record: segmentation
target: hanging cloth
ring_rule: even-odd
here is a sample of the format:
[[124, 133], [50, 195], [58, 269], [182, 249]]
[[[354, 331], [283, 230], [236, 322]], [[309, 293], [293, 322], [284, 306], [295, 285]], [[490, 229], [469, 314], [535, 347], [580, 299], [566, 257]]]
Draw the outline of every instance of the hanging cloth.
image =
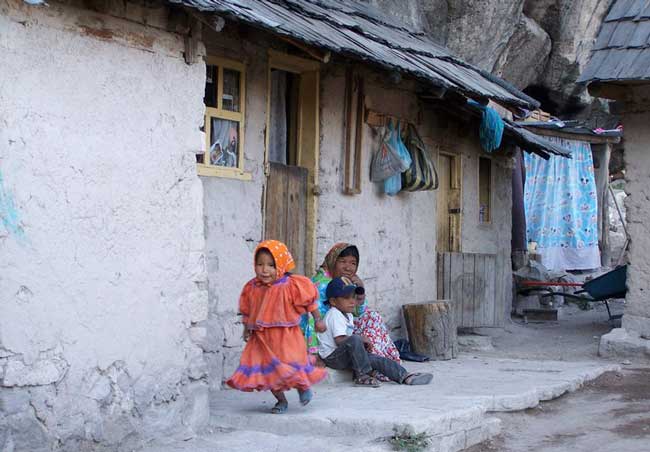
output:
[[500, 147], [502, 140], [504, 128], [504, 123], [498, 112], [494, 109], [488, 106], [480, 104], [472, 100], [468, 100], [469, 104], [482, 110], [482, 117], [479, 132], [479, 136], [481, 145], [486, 152], [492, 152]]
[[589, 143], [547, 136], [548, 140], [571, 150], [571, 159], [553, 155], [548, 161], [534, 154], [525, 152], [525, 182], [524, 197], [527, 239], [536, 242], [544, 267], [553, 270], [573, 270], [592, 269], [600, 267], [600, 256], [598, 242], [598, 211], [597, 196], [591, 148]]

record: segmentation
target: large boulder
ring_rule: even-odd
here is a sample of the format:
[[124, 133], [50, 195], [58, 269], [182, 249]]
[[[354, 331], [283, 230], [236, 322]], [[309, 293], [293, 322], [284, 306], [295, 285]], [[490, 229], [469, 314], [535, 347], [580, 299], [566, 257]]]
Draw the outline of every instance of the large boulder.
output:
[[[611, 4], [611, 0], [556, 0], [553, 6], [546, 8], [545, 13], [539, 12], [538, 21], [549, 35], [553, 43], [551, 54], [544, 72], [542, 84], [549, 92], [554, 101], [561, 105], [576, 106], [586, 106], [590, 101], [590, 97], [583, 86], [576, 85], [575, 81], [588, 63], [591, 51], [601, 24]], [[527, 0], [527, 4], [544, 3], [548, 0]]]
[[506, 47], [496, 62], [492, 70], [494, 74], [509, 81], [519, 89], [523, 89], [530, 85], [538, 83], [544, 72], [552, 47], [550, 36], [533, 20], [522, 14], [520, 21]]
[[523, 5], [523, 0], [449, 0], [447, 15], [447, 35], [445, 43], [454, 53], [468, 61], [490, 72], [499, 58], [505, 51], [522, 17]]
[[533, 95], [540, 94], [549, 101], [546, 107], [556, 114], [575, 115], [582, 110], [592, 110], [592, 101], [584, 87], [575, 84], [575, 80], [588, 62], [591, 50], [601, 23], [613, 0], [362, 0], [375, 6], [387, 14], [405, 23], [412, 28], [426, 33], [437, 42], [447, 46], [456, 55], [509, 81], [521, 89], [533, 86]]

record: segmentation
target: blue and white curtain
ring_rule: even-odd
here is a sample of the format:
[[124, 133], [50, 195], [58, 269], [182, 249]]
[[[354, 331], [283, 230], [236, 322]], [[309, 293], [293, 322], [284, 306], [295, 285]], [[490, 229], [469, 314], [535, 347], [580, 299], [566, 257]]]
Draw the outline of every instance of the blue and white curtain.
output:
[[591, 269], [600, 267], [600, 256], [598, 242], [598, 205], [592, 155], [590, 145], [584, 142], [553, 137], [546, 137], [551, 141], [555, 142], [571, 150], [571, 159], [553, 155], [547, 161], [534, 154], [525, 153], [525, 164], [526, 176], [524, 194], [528, 241], [536, 242], [544, 266], [549, 269], [556, 270]]

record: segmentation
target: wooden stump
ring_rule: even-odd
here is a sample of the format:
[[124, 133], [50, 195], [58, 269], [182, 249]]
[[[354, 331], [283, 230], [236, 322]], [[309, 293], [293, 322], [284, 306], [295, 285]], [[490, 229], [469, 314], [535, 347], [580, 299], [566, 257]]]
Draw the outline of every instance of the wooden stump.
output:
[[403, 311], [412, 351], [416, 353], [428, 356], [433, 360], [448, 360], [457, 357], [457, 328], [452, 309], [449, 302], [444, 300], [433, 302], [403, 305]]

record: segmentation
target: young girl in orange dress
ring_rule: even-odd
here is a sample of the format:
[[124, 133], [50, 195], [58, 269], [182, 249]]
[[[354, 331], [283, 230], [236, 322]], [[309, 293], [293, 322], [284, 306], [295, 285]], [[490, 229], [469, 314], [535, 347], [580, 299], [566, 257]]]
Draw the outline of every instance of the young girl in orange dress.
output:
[[324, 332], [325, 327], [318, 310], [318, 294], [312, 282], [306, 277], [288, 273], [296, 266], [285, 244], [274, 240], [267, 240], [260, 243], [255, 250], [254, 261], [255, 277], [244, 286], [240, 297], [239, 308], [244, 326], [244, 339], [247, 343], [242, 354], [239, 367], [227, 382], [229, 386], [242, 391], [270, 390], [278, 401], [270, 412], [277, 414], [286, 412], [288, 403], [284, 392], [293, 388], [298, 390], [300, 402], [305, 406], [311, 399], [313, 394], [310, 387], [326, 377], [326, 369], [314, 366], [314, 358], [307, 353], [305, 340], [299, 325], [303, 314], [312, 313], [317, 331]]

